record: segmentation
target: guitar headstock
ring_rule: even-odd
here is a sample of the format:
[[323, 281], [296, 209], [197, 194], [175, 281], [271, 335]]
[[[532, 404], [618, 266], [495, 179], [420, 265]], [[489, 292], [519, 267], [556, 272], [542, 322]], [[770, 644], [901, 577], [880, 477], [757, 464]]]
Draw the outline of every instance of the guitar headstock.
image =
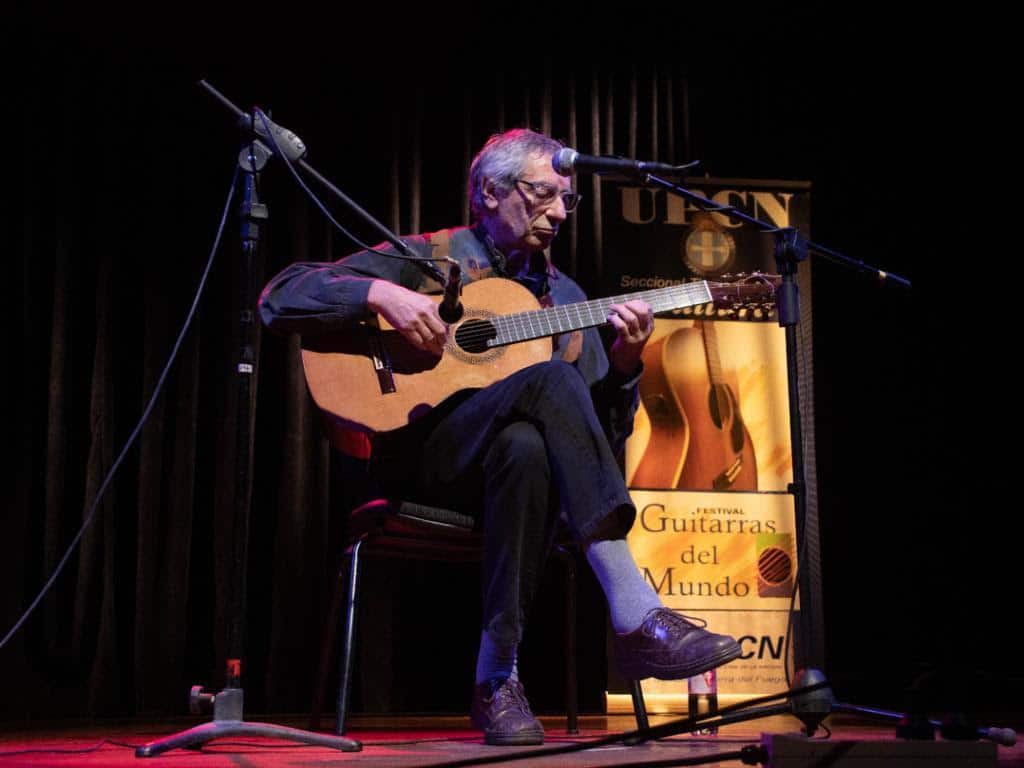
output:
[[775, 297], [776, 290], [783, 280], [780, 275], [752, 272], [754, 273], [724, 274], [721, 281], [712, 282], [708, 280], [708, 287], [711, 293], [714, 310], [720, 317], [735, 317], [741, 319], [765, 319], [773, 314], [776, 306]]

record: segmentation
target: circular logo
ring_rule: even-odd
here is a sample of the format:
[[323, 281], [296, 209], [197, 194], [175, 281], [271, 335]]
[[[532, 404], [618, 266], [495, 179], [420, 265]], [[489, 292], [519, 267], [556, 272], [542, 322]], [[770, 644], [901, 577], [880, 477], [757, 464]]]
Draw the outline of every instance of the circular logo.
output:
[[736, 250], [735, 241], [731, 234], [715, 224], [710, 215], [702, 214], [695, 218], [691, 231], [684, 242], [683, 260], [691, 270], [699, 275], [718, 274], [728, 271], [735, 260]]
[[792, 560], [786, 552], [777, 547], [768, 547], [759, 554], [757, 564], [758, 573], [767, 584], [782, 584], [790, 578], [792, 571]]

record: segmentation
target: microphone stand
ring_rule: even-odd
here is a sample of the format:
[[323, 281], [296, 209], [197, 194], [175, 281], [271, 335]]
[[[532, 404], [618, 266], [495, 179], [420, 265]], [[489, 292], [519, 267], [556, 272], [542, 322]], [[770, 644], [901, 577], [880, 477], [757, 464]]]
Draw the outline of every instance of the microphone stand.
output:
[[[306, 147], [295, 134], [267, 120], [270, 130], [266, 130], [263, 119], [258, 119], [256, 114], [249, 116], [206, 81], [201, 79], [198, 84], [237, 117], [240, 126], [268, 139], [276, 150], [281, 154], [287, 163], [293, 163], [325, 187], [351, 211], [372, 228], [402, 255], [416, 262], [419, 267], [444, 287], [448, 282], [448, 277], [435, 264], [416, 255], [409, 246], [303, 159]], [[252, 143], [263, 152], [272, 154], [271, 150], [256, 137]], [[451, 266], [456, 266], [455, 260], [448, 260]]]
[[[721, 715], [707, 714], [659, 727], [667, 731], [659, 733], [659, 737], [686, 732], [697, 726], [715, 728], [719, 726], [779, 715], [792, 714], [802, 722], [804, 736], [812, 738], [821, 724], [830, 714], [837, 713], [860, 715], [900, 724], [896, 733], [903, 738], [917, 740], [933, 740], [936, 729], [948, 740], [988, 740], [1002, 746], [1013, 746], [1016, 742], [1016, 732], [1010, 728], [975, 728], [951, 721], [944, 722], [919, 718], [903, 713], [840, 702], [835, 699], [826, 679], [818, 669], [808, 669], [799, 671], [794, 682], [794, 693], [785, 701], [774, 705], [735, 710]], [[643, 731], [639, 731], [641, 740], [647, 739]]]
[[[239, 388], [236, 469], [236, 505], [233, 567], [235, 579], [232, 597], [232, 622], [229, 632], [229, 653], [226, 688], [216, 695], [202, 692], [201, 686], [193, 686], [190, 697], [190, 709], [194, 712], [212, 703], [215, 721], [139, 747], [136, 751], [136, 757], [150, 757], [178, 747], [197, 747], [215, 738], [241, 734], [275, 737], [347, 751], [361, 751], [361, 743], [338, 734], [330, 736], [282, 726], [242, 722], [243, 691], [240, 685], [243, 618], [245, 611], [246, 558], [251, 487], [252, 442], [250, 436], [252, 399], [251, 378], [256, 368], [254, 336], [255, 332], [255, 291], [252, 285], [252, 264], [259, 238], [259, 222], [267, 218], [267, 208], [257, 200], [258, 174], [272, 154], [279, 153], [287, 164], [295, 164], [327, 188], [350, 209], [404, 256], [412, 260], [429, 276], [445, 288], [444, 306], [453, 317], [461, 316], [462, 309], [458, 301], [460, 275], [457, 262], [449, 259], [451, 272], [447, 275], [434, 263], [416, 255], [409, 246], [302, 159], [307, 148], [296, 135], [254, 110], [251, 115], [244, 112], [203, 79], [198, 84], [238, 118], [239, 125], [251, 134], [238, 159], [243, 170], [244, 198], [241, 209], [244, 264], [242, 279], [241, 327], [242, 349], [238, 364]], [[348, 686], [342, 681], [339, 697], [339, 709]], [[267, 139], [274, 149], [269, 148], [259, 137]]]
[[[793, 480], [788, 489], [794, 498], [795, 518], [798, 541], [804, 542], [806, 519], [806, 485], [797, 359], [798, 342], [797, 329], [801, 318], [799, 290], [795, 280], [799, 264], [812, 253], [854, 270], [874, 275], [880, 280], [909, 290], [913, 287], [908, 279], [867, 264], [807, 239], [794, 227], [777, 227], [727, 205], [721, 205], [695, 192], [643, 171], [641, 166], [637, 174], [642, 184], [657, 187], [692, 202], [703, 210], [721, 213], [772, 235], [775, 239], [774, 257], [782, 282], [776, 293], [779, 325], [785, 329]], [[942, 723], [911, 715], [835, 701], [829, 688], [825, 688], [826, 696], [821, 693], [791, 699], [788, 703], [731, 713], [721, 716], [710, 715], [685, 721], [673, 732], [681, 733], [693, 728], [695, 722], [711, 727], [792, 712], [804, 723], [804, 733], [811, 738], [824, 718], [833, 711], [900, 722], [897, 733], [900, 737], [925, 740], [934, 738], [934, 729], [939, 728], [943, 736], [951, 740], [987, 739], [1003, 746], [1012, 746], [1016, 741], [1016, 734], [1012, 729], [974, 727], [953, 722]], [[822, 684], [826, 680], [820, 670], [801, 670], [795, 682], [796, 687]], [[811, 594], [807, 570], [800, 564], [799, 588], [805, 596]]]
[[243, 721], [244, 692], [241, 686], [241, 660], [243, 656], [244, 617], [246, 612], [247, 550], [251, 500], [253, 377], [256, 371], [255, 318], [254, 259], [258, 248], [261, 223], [268, 218], [268, 209], [258, 199], [258, 176], [271, 154], [253, 137], [240, 152], [242, 199], [239, 213], [242, 256], [240, 282], [240, 348], [237, 366], [237, 403], [233, 548], [231, 596], [229, 603], [231, 622], [229, 626], [226, 687], [217, 694], [203, 693], [200, 686], [192, 687], [189, 708], [195, 713], [204, 705], [213, 704], [213, 721], [140, 746], [136, 750], [136, 757], [152, 757], [177, 748], [198, 748], [213, 739], [236, 735], [272, 737], [349, 752], [362, 750], [361, 742], [341, 736], [327, 735], [268, 723], [248, 723]]
[[[775, 294], [779, 325], [785, 329], [791, 452], [793, 479], [787, 490], [793, 495], [797, 540], [802, 543], [805, 539], [807, 488], [806, 484], [799, 388], [798, 350], [799, 340], [797, 333], [800, 320], [800, 295], [795, 279], [800, 261], [806, 260], [811, 252], [855, 270], [875, 275], [879, 280], [890, 282], [909, 290], [912, 284], [905, 278], [854, 259], [807, 239], [794, 227], [778, 227], [749, 215], [732, 206], [719, 204], [697, 193], [652, 174], [643, 172], [641, 163], [639, 177], [641, 184], [657, 187], [692, 202], [703, 210], [723, 214], [774, 236], [775, 240], [774, 257], [782, 282]], [[799, 587], [806, 599], [811, 593], [808, 570], [798, 563]], [[809, 615], [803, 622], [804, 632], [812, 625]]]

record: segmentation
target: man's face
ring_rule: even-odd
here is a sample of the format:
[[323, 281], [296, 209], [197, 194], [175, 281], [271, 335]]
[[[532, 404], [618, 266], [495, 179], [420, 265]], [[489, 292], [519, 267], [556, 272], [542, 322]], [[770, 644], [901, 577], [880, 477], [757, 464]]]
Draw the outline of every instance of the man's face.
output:
[[485, 223], [496, 245], [507, 255], [517, 252], [532, 252], [545, 249], [550, 245], [567, 216], [562, 195], [571, 191], [571, 179], [554, 173], [551, 154], [531, 155], [522, 174], [508, 190], [497, 188], [488, 179], [484, 188], [484, 201], [488, 213]]

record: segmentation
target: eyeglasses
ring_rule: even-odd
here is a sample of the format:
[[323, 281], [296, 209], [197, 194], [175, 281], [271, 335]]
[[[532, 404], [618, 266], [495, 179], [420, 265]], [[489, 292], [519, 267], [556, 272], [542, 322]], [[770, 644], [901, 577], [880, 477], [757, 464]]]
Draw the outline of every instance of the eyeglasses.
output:
[[[544, 182], [533, 182], [523, 179], [516, 179], [514, 183], [526, 185], [529, 189], [529, 196], [533, 204], [546, 207], [552, 204], [558, 194], [558, 187]], [[577, 208], [583, 196], [571, 190], [561, 193], [561, 199], [566, 213], [571, 213]]]

